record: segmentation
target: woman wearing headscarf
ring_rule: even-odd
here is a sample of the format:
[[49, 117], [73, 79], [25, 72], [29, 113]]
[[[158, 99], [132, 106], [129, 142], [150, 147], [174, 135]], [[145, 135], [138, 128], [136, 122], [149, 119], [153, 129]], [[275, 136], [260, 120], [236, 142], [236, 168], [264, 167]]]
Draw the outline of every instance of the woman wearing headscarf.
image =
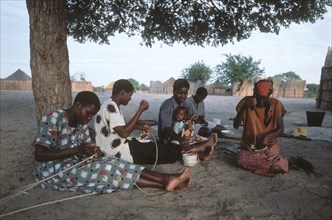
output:
[[279, 154], [280, 146], [277, 137], [283, 134], [284, 130], [283, 118], [286, 112], [286, 110], [284, 106], [278, 99], [271, 97], [273, 90], [273, 80], [265, 79], [255, 83], [253, 96], [246, 96], [237, 104], [236, 108], [237, 114], [234, 120], [233, 128], [237, 129], [241, 125], [243, 125], [243, 134], [241, 140], [241, 150], [237, 157], [238, 166], [257, 174], [269, 176], [274, 176], [278, 173], [288, 172], [288, 160]]

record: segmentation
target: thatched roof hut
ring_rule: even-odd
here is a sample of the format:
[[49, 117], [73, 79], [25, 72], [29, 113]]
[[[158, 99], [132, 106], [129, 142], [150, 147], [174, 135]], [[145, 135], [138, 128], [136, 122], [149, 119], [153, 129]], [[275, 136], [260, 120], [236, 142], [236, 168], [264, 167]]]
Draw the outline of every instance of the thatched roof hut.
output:
[[227, 87], [223, 86], [218, 80], [216, 81], [209, 86], [206, 86], [209, 95], [226, 95], [226, 88]]
[[4, 79], [7, 80], [23, 81], [28, 81], [33, 79], [29, 76], [23, 71], [19, 69], [16, 71], [12, 74], [6, 78]]
[[0, 84], [0, 89], [3, 90], [32, 90], [32, 78], [26, 74], [26, 73], [19, 69], [5, 79], [1, 79]]
[[[1, 79], [0, 84], [0, 89], [3, 90], [32, 90], [32, 78], [29, 76], [23, 71], [19, 69], [5, 79]], [[72, 90], [73, 92], [88, 91], [92, 91], [92, 84], [91, 82], [83, 81], [72, 81], [71, 84]]]
[[320, 88], [318, 97], [316, 101], [316, 107], [322, 109], [328, 110], [332, 110], [332, 48], [330, 47], [329, 46], [325, 60], [325, 63], [321, 70]]
[[161, 81], [150, 81], [149, 91], [150, 93], [159, 94], [172, 94], [173, 92], [173, 86], [175, 79], [172, 77], [166, 81], [162, 83]]
[[114, 83], [114, 82], [115, 81], [111, 82], [104, 88], [107, 90], [112, 91]]

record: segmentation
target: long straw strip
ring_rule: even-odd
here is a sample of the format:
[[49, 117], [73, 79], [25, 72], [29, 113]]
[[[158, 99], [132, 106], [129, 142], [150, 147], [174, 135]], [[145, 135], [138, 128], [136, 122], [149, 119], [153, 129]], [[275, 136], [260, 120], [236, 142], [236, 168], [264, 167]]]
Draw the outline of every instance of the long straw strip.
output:
[[[63, 172], [65, 172], [85, 162], [89, 160], [92, 160], [95, 156], [96, 158], [96, 153], [88, 158], [70, 167], [44, 179], [35, 183], [30, 184], [26, 186], [22, 187], [18, 189], [11, 195], [1, 199], [0, 202], [3, 203], [7, 202], [8, 200], [21, 194], [29, 194], [25, 192], [35, 187], [41, 183], [46, 181], [58, 175]], [[151, 134], [151, 135], [154, 140], [156, 148], [156, 159], [154, 164], [152, 168], [150, 169], [152, 170], [156, 167], [158, 159], [158, 149], [157, 142], [153, 134]], [[137, 188], [139, 188], [142, 192], [143, 190], [141, 189], [135, 184]], [[145, 192], [148, 194], [150, 193]]]
[[156, 157], [155, 162], [152, 168], [151, 169], [151, 170], [155, 170], [153, 169], [156, 167], [158, 159], [158, 147], [157, 142], [154, 135], [152, 133], [151, 135], [154, 141], [156, 149]]
[[58, 175], [63, 172], [65, 172], [85, 162], [89, 160], [92, 160], [95, 156], [96, 158], [96, 154], [95, 154], [93, 155], [66, 169], [61, 171], [60, 172], [46, 178], [35, 183], [30, 184], [26, 186], [24, 186], [18, 189], [11, 195], [1, 199], [0, 202], [3, 203], [14, 197], [15, 197], [23, 193], [27, 193], [25, 192], [35, 187], [41, 183], [46, 181]]
[[[43, 182], [47, 181], [47, 180], [56, 176], [63, 172], [65, 172], [89, 160], [93, 160], [96, 155], [92, 155], [84, 160], [66, 169], [61, 171], [58, 173], [46, 178], [42, 180], [24, 187], [19, 188], [13, 195], [4, 198], [0, 200], [1, 203], [5, 202], [14, 197], [20, 194], [25, 193], [23, 194], [28, 194], [26, 191], [33, 188]], [[92, 193], [85, 194], [71, 197], [63, 199], [53, 201], [40, 204], [14, 211], [0, 215], [0, 218], [10, 215], [25, 211], [43, 206], [53, 204], [59, 202], [70, 200], [83, 197], [97, 194], [96, 192], [92, 192]], [[153, 134], [151, 134], [151, 135], [154, 140], [156, 148], [156, 158], [155, 163], [151, 169], [152, 170], [156, 167], [158, 159], [158, 149], [157, 142]], [[156, 195], [158, 194], [148, 192], [139, 187], [133, 180], [134, 185], [141, 191], [146, 194], [152, 195]]]
[[95, 192], [91, 192], [93, 193], [89, 193], [75, 196], [63, 199], [47, 202], [32, 206], [21, 209], [7, 213], [0, 215], [0, 218], [21, 212], [36, 208], [43, 206], [65, 201], [79, 198], [83, 197], [98, 194]]

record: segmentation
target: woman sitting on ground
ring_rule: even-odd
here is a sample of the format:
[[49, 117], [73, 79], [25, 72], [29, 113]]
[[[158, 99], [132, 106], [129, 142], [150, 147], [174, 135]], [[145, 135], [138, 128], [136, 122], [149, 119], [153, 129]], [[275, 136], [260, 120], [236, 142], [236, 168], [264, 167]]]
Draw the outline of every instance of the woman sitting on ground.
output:
[[[135, 138], [130, 139], [128, 138], [131, 133], [140, 126], [145, 130], [146, 125], [138, 125], [139, 119], [143, 112], [149, 108], [149, 103], [145, 100], [141, 100], [136, 112], [128, 122], [125, 121], [121, 107], [129, 104], [134, 93], [134, 88], [130, 81], [123, 79], [118, 79], [113, 85], [112, 96], [103, 103], [100, 110], [96, 115], [94, 122], [94, 126], [96, 133], [96, 143], [107, 156], [116, 156], [124, 160], [138, 164], [156, 164], [174, 163], [182, 159], [182, 154], [185, 150], [180, 147], [182, 146], [166, 143], [159, 142], [156, 149], [156, 143], [152, 142], [142, 142]], [[204, 158], [208, 158], [210, 152], [206, 152], [206, 146], [210, 146], [215, 145], [216, 140], [211, 140], [194, 148], [186, 149], [187, 151], [196, 152]]]
[[[42, 118], [33, 144], [35, 148], [35, 158], [34, 175], [37, 181], [42, 181], [49, 177], [47, 181], [41, 182], [42, 188], [66, 191], [79, 191], [87, 193], [93, 192], [106, 193], [121, 189], [132, 189], [134, 186], [151, 188], [164, 189], [168, 191], [184, 189], [188, 187], [190, 183], [191, 168], [185, 168], [182, 173], [173, 173], [171, 174], [161, 173], [149, 170], [139, 165], [133, 164], [115, 157], [98, 157], [101, 153], [100, 148], [91, 142], [91, 138], [87, 124], [100, 109], [100, 103], [99, 99], [95, 93], [88, 91], [84, 91], [77, 94], [73, 104], [70, 108], [57, 110], [48, 114]], [[93, 161], [83, 161], [92, 156], [96, 156]]]

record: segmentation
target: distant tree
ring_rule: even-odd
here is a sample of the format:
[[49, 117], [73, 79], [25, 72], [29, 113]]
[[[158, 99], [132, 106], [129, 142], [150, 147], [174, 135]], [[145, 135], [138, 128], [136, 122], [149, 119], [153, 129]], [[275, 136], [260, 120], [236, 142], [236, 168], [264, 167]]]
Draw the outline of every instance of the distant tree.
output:
[[310, 84], [306, 84], [306, 91], [316, 92], [320, 91], [319, 90], [320, 85], [319, 84], [309, 83]]
[[99, 92], [102, 93], [106, 91], [105, 87], [104, 86], [100, 86], [98, 87], [93, 87], [93, 91], [95, 92]]
[[149, 91], [149, 87], [147, 85], [143, 84], [140, 85], [140, 90], [143, 91]]
[[278, 79], [282, 80], [280, 81], [296, 80], [301, 80], [301, 77], [294, 72], [292, 71], [288, 71], [290, 72], [281, 73], [274, 76], [273, 77], [273, 78]]
[[319, 93], [320, 84], [319, 86], [319, 84], [309, 83], [310, 84], [306, 84], [306, 88], [305, 91], [306, 95], [308, 98], [317, 97]]
[[70, 75], [70, 80], [72, 81], [76, 81], [76, 75]]
[[207, 65], [202, 61], [199, 61], [193, 64], [189, 67], [182, 70], [182, 77], [188, 80], [188, 81], [195, 82], [201, 81], [202, 83], [206, 83], [211, 77], [212, 73], [213, 75], [213, 70]]
[[86, 81], [85, 78], [85, 73], [83, 72], [81, 72], [79, 73], [80, 77], [81, 82], [82, 81]]
[[83, 72], [76, 72], [75, 74], [71, 75], [70, 76], [70, 80], [72, 81], [76, 81], [77, 80], [77, 76], [78, 77], [80, 81], [86, 81], [85, 78], [85, 73]]
[[172, 45], [177, 42], [187, 45], [196, 45], [200, 46], [209, 45], [215, 46], [224, 45], [235, 40], [239, 41], [250, 37], [251, 32], [258, 29], [262, 32], [270, 32], [278, 34], [281, 27], [287, 27], [294, 23], [309, 22], [313, 23], [317, 20], [322, 18], [327, 11], [326, 7], [332, 5], [331, 0], [309, 1], [260, 1], [256, 0], [250, 1], [199, 1], [183, 0], [179, 1], [169, 0], [156, 0], [152, 1], [140, 0], [133, 1], [113, 0], [96, 0], [92, 1], [74, 0], [26, 0], [29, 17], [30, 39], [30, 61], [33, 91], [35, 100], [37, 122], [39, 122], [42, 115], [55, 109], [67, 107], [72, 103], [67, 36], [71, 37], [81, 43], [88, 41], [99, 43], [109, 43], [109, 38], [118, 33], [123, 33], [129, 36], [140, 35], [144, 45], [151, 46], [158, 41], [168, 45]]
[[261, 61], [254, 61], [252, 57], [251, 56], [247, 57], [240, 55], [225, 54], [226, 58], [226, 61], [221, 64], [220, 64], [215, 67], [215, 71], [216, 77], [219, 82], [224, 85], [228, 85], [232, 84], [236, 82], [241, 84], [242, 85], [244, 81], [248, 80], [252, 80], [263, 75], [265, 70], [259, 68]]
[[140, 88], [139, 84], [140, 86], [139, 82], [132, 78], [128, 78], [130, 79], [126, 79], [133, 85], [135, 91], [138, 91]]

